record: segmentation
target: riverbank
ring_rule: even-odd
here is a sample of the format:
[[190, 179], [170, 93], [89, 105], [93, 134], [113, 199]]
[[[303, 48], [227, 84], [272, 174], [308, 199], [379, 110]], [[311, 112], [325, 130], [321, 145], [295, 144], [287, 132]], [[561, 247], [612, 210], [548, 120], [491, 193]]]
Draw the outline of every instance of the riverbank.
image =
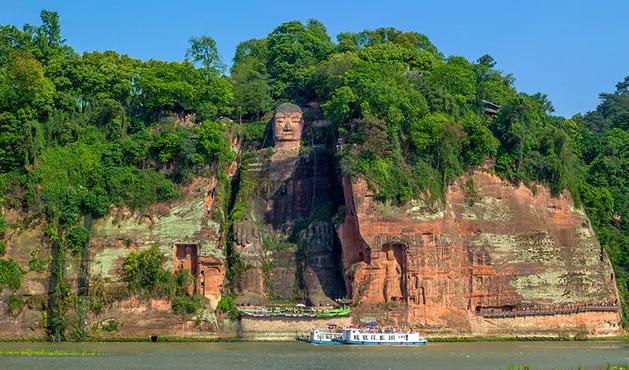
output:
[[22, 349], [20, 350], [0, 350], [0, 357], [15, 356], [25, 357], [42, 356], [62, 356], [66, 357], [73, 356], [91, 356], [100, 355], [100, 352], [92, 351], [81, 350], [71, 351], [59, 350], [41, 349], [37, 350], [29, 349]]
[[[189, 336], [91, 336], [83, 342], [90, 343], [144, 342], [183, 343], [228, 343], [251, 342], [298, 342], [297, 338], [301, 333], [267, 333], [264, 335], [254, 335], [246, 334], [242, 336], [223, 336], [219, 335]], [[622, 336], [597, 336], [599, 337], [567, 336], [451, 336], [447, 337], [433, 336], [426, 336], [429, 342], [434, 343], [461, 343], [484, 342], [625, 342], [629, 343], [629, 333]], [[47, 343], [47, 338], [13, 338], [11, 339], [1, 339], [0, 343]], [[68, 341], [68, 342], [81, 343], [79, 342]]]

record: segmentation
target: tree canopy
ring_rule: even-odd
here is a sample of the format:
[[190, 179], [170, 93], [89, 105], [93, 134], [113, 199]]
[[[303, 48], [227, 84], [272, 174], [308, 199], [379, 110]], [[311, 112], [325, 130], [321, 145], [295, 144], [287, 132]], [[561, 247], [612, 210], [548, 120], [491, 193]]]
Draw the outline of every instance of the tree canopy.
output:
[[[0, 31], [0, 186], [7, 198], [15, 196], [27, 209], [71, 230], [83, 215], [103, 216], [111, 204], [140, 208], [178, 196], [177, 184], [189, 180], [193, 173], [209, 168], [215, 169], [234, 159], [229, 146], [227, 127], [216, 119], [233, 112], [233, 84], [222, 72], [214, 40], [207, 36], [192, 38], [187, 57], [199, 67], [186, 60], [182, 62], [142, 61], [112, 51], [78, 54], [64, 42], [57, 13], [45, 10], [41, 14], [41, 26], [25, 25], [22, 31], [13, 26], [1, 26]], [[187, 124], [186, 117], [193, 117], [195, 124]]]

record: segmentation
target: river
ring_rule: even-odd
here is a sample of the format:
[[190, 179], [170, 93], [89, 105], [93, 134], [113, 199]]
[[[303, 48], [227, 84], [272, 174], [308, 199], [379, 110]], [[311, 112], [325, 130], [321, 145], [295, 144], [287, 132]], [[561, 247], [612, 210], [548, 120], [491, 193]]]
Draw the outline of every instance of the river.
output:
[[532, 369], [572, 369], [580, 367], [587, 369], [606, 369], [608, 364], [629, 364], [629, 343], [617, 341], [579, 342], [550, 342], [480, 342], [458, 343], [430, 343], [426, 346], [415, 347], [322, 345], [318, 346], [295, 342], [281, 343], [258, 343], [250, 342], [228, 343], [108, 343], [0, 343], [0, 352], [32, 350], [75, 352], [80, 351], [99, 352], [95, 355], [79, 356], [0, 356], [0, 369], [197, 369], [368, 369], [506, 369], [511, 365], [528, 365]]

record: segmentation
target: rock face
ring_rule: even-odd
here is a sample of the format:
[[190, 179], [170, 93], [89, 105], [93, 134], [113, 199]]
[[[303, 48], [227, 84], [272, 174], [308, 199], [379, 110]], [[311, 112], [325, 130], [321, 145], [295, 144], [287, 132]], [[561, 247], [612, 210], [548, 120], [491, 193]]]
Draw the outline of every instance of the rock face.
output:
[[[238, 304], [247, 305], [306, 298], [313, 304], [333, 303], [330, 298], [342, 297], [344, 293], [340, 259], [340, 247], [330, 220], [332, 214], [340, 203], [340, 189], [334, 173], [334, 160], [329, 125], [316, 123], [311, 119], [304, 125], [300, 108], [292, 104], [282, 104], [276, 110], [272, 124], [275, 146], [243, 154], [239, 175], [239, 190], [236, 200], [235, 210], [239, 212], [233, 227], [234, 242], [232, 251], [240, 262], [234, 281]], [[302, 147], [302, 131], [307, 131], [306, 144]]]
[[[338, 323], [373, 321], [418, 327], [429, 335], [612, 335], [621, 333], [619, 303], [612, 267], [596, 238], [585, 214], [575, 206], [568, 194], [553, 198], [545, 187], [516, 187], [491, 174], [489, 169], [467, 173], [448, 187], [443, 204], [420, 199], [398, 208], [376, 201], [364, 180], [344, 177], [340, 183], [336, 167], [334, 130], [314, 105], [304, 113], [293, 103], [278, 106], [268, 130], [274, 144], [240, 153], [240, 162], [227, 168], [227, 178], [235, 175], [230, 200], [233, 225], [229, 232], [216, 220], [227, 218], [223, 203], [217, 201], [217, 181], [215, 177], [198, 177], [182, 189], [181, 199], [153, 205], [143, 213], [116, 208], [92, 223], [87, 258], [66, 254], [63, 275], [74, 296], [81, 296], [82, 276], [89, 275], [89, 298], [103, 297], [104, 306], [79, 317], [79, 308], [66, 310], [69, 324], [80, 323], [100, 336], [129, 337], [155, 335], [212, 337], [226, 331], [234, 335], [266, 335], [292, 339], [296, 331], [308, 331], [315, 322], [299, 319], [282, 321], [248, 317], [233, 325], [214, 316], [225, 282], [228, 256], [231, 270], [231, 290], [238, 305], [249, 305], [304, 302], [316, 305], [335, 304], [334, 299], [349, 296], [354, 301], [352, 316]], [[6, 257], [15, 260], [25, 272], [19, 291], [0, 291], [0, 339], [44, 337], [51, 277], [50, 262], [43, 272], [29, 271], [30, 259], [52, 261], [50, 240], [45, 236], [46, 224], [16, 210], [2, 210], [11, 230], [5, 234]], [[187, 270], [194, 278], [187, 291], [207, 297], [211, 305], [193, 316], [174, 315], [169, 302], [159, 299], [142, 300], [127, 293], [121, 266], [128, 253], [154, 245], [167, 257], [167, 267], [173, 271]], [[23, 297], [24, 308], [12, 313], [8, 305], [13, 294]], [[335, 229], [332, 219], [341, 205], [345, 208], [343, 222]], [[120, 331], [107, 332], [115, 324]], [[235, 138], [232, 150], [240, 146]]]
[[[48, 296], [51, 290], [50, 263], [52, 259], [50, 241], [45, 232], [47, 224], [41, 220], [33, 219], [27, 214], [14, 209], [3, 209], [3, 215], [9, 227], [4, 239], [7, 246], [5, 256], [0, 257], [14, 260], [19, 265], [23, 272], [20, 288], [14, 292], [9, 289], [0, 289], [0, 340], [37, 339], [46, 338], [46, 311], [49, 305]], [[64, 282], [72, 289], [76, 288], [79, 280], [80, 258], [66, 252], [64, 268]], [[23, 304], [17, 311], [11, 312], [9, 302], [9, 298], [14, 295], [20, 297]], [[33, 270], [30, 266], [30, 261], [38, 260], [44, 265], [40, 271]], [[75, 312], [69, 312], [67, 316], [69, 322], [76, 322]]]
[[92, 227], [89, 247], [90, 273], [91, 280], [106, 279], [110, 290], [125, 284], [121, 282], [122, 274], [121, 268], [125, 258], [131, 251], [147, 248], [154, 244], [159, 246], [161, 252], [167, 256], [172, 256], [172, 265], [168, 266], [172, 271], [187, 270], [193, 276], [194, 284], [187, 288], [189, 292], [203, 295], [209, 299], [211, 308], [215, 308], [220, 298], [225, 271], [223, 250], [220, 248], [222, 235], [220, 224], [213, 220], [212, 216], [216, 182], [214, 178], [195, 178], [184, 191], [184, 196], [182, 200], [166, 204], [156, 204], [144, 214], [133, 213], [123, 209], [112, 210], [109, 214], [95, 222]]
[[516, 187], [487, 172], [476, 171], [460, 178], [447, 189], [445, 207], [431, 207], [421, 200], [396, 209], [376, 202], [363, 179], [352, 182], [347, 176], [343, 181], [346, 213], [344, 222], [338, 229], [343, 251], [343, 262], [347, 289], [356, 304], [355, 319], [363, 317], [377, 317], [403, 324], [419, 326], [428, 332], [442, 333], [511, 335], [518, 334], [568, 333], [615, 334], [620, 332], [619, 304], [612, 267], [596, 238], [585, 214], [576, 208], [568, 194], [553, 198], [545, 188], [537, 186], [535, 195], [527, 186]]

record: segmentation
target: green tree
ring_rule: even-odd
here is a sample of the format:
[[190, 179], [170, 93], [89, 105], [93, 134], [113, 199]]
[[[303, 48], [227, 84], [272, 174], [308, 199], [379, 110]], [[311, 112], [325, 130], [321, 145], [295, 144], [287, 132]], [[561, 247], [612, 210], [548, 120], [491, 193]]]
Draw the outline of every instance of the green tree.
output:
[[577, 116], [573, 118], [576, 128], [579, 152], [585, 167], [579, 189], [581, 198], [600, 242], [603, 246], [614, 266], [615, 274], [622, 301], [624, 326], [628, 325], [629, 310], [627, 310], [627, 301], [629, 294], [629, 229], [629, 76], [618, 83], [614, 92], [600, 94], [601, 101], [595, 111], [589, 112], [584, 116]]
[[284, 23], [273, 30], [267, 37], [268, 56], [267, 67], [272, 83], [272, 93], [275, 98], [281, 98], [289, 100], [302, 101], [313, 97], [311, 92], [306, 90], [307, 85], [314, 70], [314, 65], [328, 56], [333, 51], [333, 45], [322, 24], [315, 20], [308, 20], [306, 24], [296, 21]]
[[162, 284], [166, 282], [168, 277], [167, 273], [162, 267], [166, 259], [157, 246], [154, 245], [149, 248], [141, 251], [132, 251], [125, 259], [122, 267], [125, 280], [132, 291], [139, 292], [153, 292]]
[[201, 126], [199, 132], [199, 152], [203, 155], [206, 160], [213, 162], [218, 162], [227, 163], [232, 161], [235, 156], [230, 147], [229, 141], [226, 135], [226, 128], [222, 123], [211, 121], [205, 121]]
[[442, 113], [430, 113], [421, 119], [411, 122], [409, 132], [409, 138], [410, 140], [418, 151], [424, 151], [443, 140], [442, 134], [446, 123], [451, 122], [451, 118]]
[[18, 110], [22, 110], [21, 114], [26, 114], [25, 118], [32, 118], [41, 113], [50, 109], [55, 91], [55, 87], [48, 78], [45, 77], [43, 65], [29, 54], [17, 53], [16, 52], [5, 67], [0, 66], [0, 107], [5, 111], [17, 112]]
[[254, 61], [247, 61], [239, 64], [232, 70], [232, 78], [234, 82], [234, 102], [237, 107], [240, 114], [255, 116], [259, 120], [262, 113], [270, 111], [273, 101], [271, 94], [271, 88], [266, 77], [256, 70], [254, 65]]
[[239, 65], [247, 62], [253, 64], [255, 69], [262, 74], [266, 73], [266, 65], [268, 57], [268, 48], [266, 39], [249, 39], [251, 40], [244, 41], [238, 44], [235, 53], [233, 60], [232, 71]]
[[494, 67], [496, 63], [494, 59], [491, 55], [487, 54], [484, 55], [477, 59], [477, 63], [488, 68], [492, 68]]
[[430, 75], [429, 80], [432, 84], [442, 87], [455, 96], [460, 103], [470, 102], [476, 100], [476, 77], [472, 66], [468, 61], [461, 57], [449, 57], [446, 63], [435, 68]]
[[204, 35], [199, 37], [191, 37], [189, 40], [189, 47], [186, 52], [186, 58], [190, 58], [194, 62], [199, 62], [207, 69], [214, 69], [222, 72], [225, 68], [225, 65], [221, 62], [215, 40], [207, 35]]

